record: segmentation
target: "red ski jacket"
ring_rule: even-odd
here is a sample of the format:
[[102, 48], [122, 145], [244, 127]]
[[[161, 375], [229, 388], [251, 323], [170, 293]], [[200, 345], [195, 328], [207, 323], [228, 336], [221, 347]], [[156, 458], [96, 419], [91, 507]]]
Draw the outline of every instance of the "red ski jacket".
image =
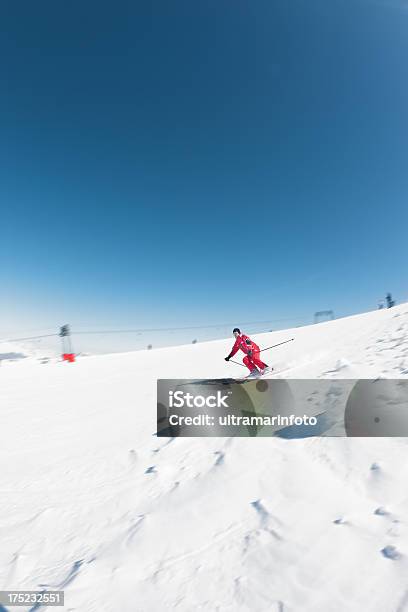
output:
[[254, 343], [249, 337], [244, 334], [240, 334], [242, 335], [238, 336], [230, 353], [229, 356], [231, 358], [240, 350], [247, 354], [250, 350], [253, 353], [259, 352], [260, 350], [259, 346]]

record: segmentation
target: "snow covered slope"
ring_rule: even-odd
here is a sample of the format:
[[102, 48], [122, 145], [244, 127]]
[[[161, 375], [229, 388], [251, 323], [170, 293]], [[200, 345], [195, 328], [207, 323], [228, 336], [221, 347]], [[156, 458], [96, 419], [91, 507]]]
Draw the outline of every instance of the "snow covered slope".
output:
[[[32, 360], [4, 364], [0, 370], [0, 589], [65, 589], [65, 610], [85, 612], [190, 611], [346, 612], [350, 611], [401, 612], [408, 609], [408, 441], [402, 438], [289, 440], [270, 438], [194, 438], [159, 440], [154, 436], [156, 378], [241, 376], [241, 368], [223, 361], [233, 342], [226, 340], [143, 352], [87, 357], [74, 364], [40, 362]], [[309, 327], [255, 336], [264, 347], [294, 336], [297, 340], [268, 353], [268, 363], [282, 369], [286, 377], [406, 377], [408, 373], [408, 304]]]
[[57, 352], [53, 349], [42, 347], [41, 348], [35, 343], [16, 343], [12, 341], [1, 340], [0, 345], [0, 366], [4, 365], [9, 361], [13, 362], [22, 360], [23, 359], [33, 361], [39, 361], [42, 363], [46, 363], [50, 360], [57, 360]]

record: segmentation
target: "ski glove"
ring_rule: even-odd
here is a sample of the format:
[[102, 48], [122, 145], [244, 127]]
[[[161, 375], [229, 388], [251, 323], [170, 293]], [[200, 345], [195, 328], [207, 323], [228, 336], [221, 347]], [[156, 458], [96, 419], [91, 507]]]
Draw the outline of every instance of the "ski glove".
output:
[[248, 350], [247, 354], [250, 358], [251, 356], [252, 358], [253, 352], [252, 350]]
[[230, 359], [230, 355], [229, 354], [226, 358], [225, 356], [225, 361], [229, 361]]

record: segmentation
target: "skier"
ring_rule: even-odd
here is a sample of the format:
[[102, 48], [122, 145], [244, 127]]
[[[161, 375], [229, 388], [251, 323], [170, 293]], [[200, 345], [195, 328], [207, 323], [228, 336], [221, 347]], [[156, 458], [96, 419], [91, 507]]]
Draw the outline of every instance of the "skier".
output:
[[240, 328], [234, 328], [233, 333], [235, 340], [234, 345], [229, 355], [224, 359], [228, 361], [241, 349], [245, 354], [243, 362], [250, 371], [249, 377], [255, 377], [271, 371], [274, 368], [269, 368], [260, 358], [260, 348], [246, 335], [241, 333]]

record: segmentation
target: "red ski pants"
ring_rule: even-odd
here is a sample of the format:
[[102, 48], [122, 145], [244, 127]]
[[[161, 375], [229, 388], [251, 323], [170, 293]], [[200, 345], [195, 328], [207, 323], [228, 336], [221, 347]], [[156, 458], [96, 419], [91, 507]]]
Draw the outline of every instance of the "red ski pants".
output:
[[247, 355], [244, 356], [243, 362], [248, 369], [252, 372], [255, 368], [262, 370], [267, 367], [269, 366], [260, 360], [260, 351], [255, 351], [257, 352], [253, 352], [251, 358]]

